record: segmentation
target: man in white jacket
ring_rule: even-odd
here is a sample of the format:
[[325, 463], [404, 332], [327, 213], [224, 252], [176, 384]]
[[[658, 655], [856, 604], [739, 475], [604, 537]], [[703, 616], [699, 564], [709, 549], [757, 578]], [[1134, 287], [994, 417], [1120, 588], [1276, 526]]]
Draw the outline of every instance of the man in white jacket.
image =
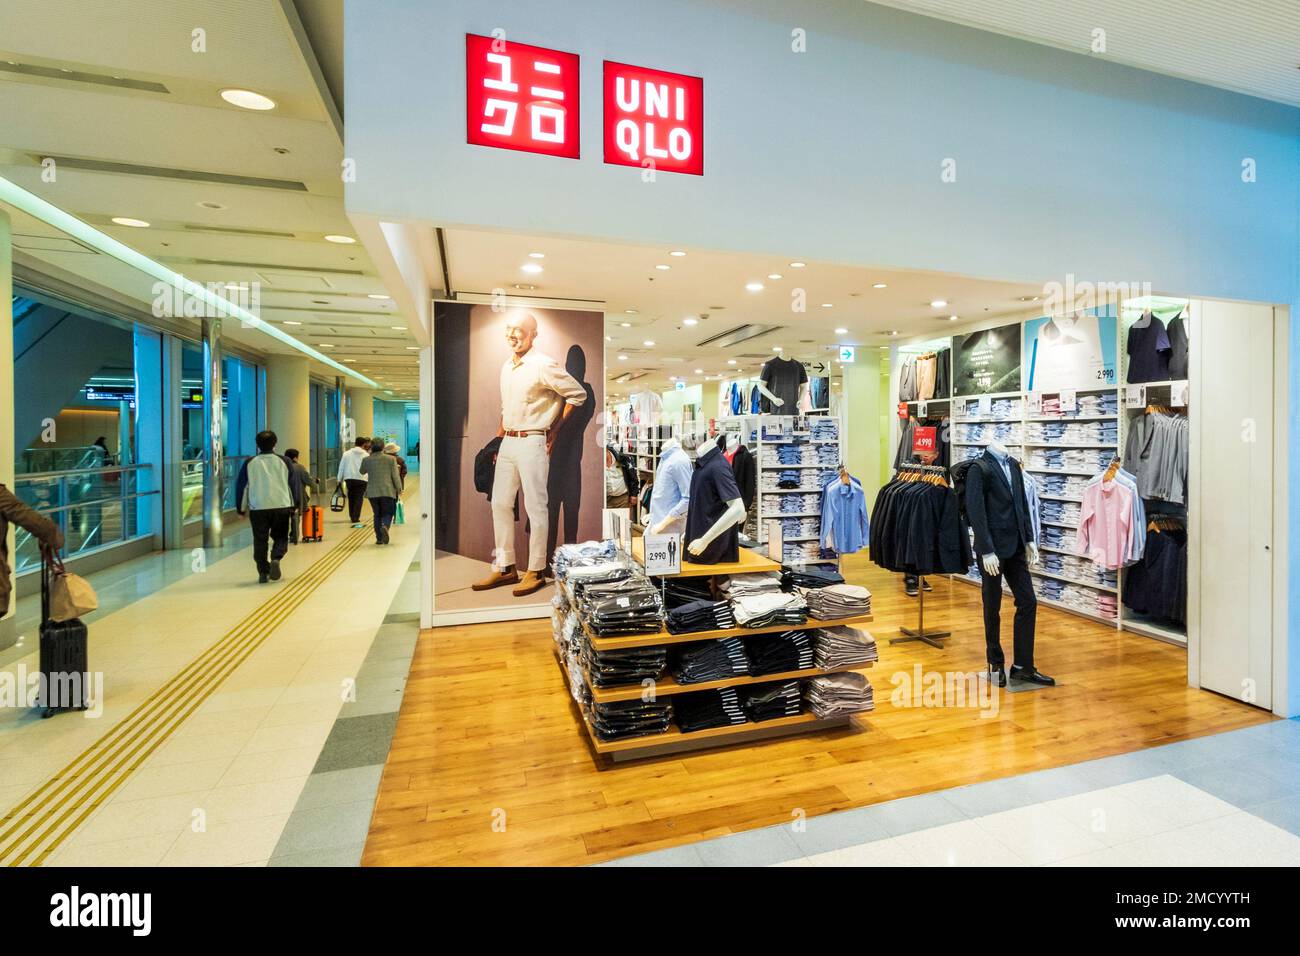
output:
[[[237, 511], [241, 515], [248, 511], [253, 537], [253, 555], [261, 583], [281, 578], [280, 560], [287, 552], [290, 526], [295, 504], [299, 498], [299, 490], [295, 486], [292, 470], [284, 458], [274, 452], [278, 439], [274, 432], [267, 430], [258, 433], [255, 440], [259, 453], [245, 462], [238, 475], [235, 493]], [[269, 560], [267, 554], [268, 540], [271, 546]]]
[[370, 438], [358, 437], [353, 447], [349, 449], [341, 456], [338, 474], [338, 481], [346, 490], [350, 519], [353, 528], [359, 528], [364, 526], [361, 520], [362, 508], [364, 504], [367, 478], [361, 471], [360, 464], [369, 454]]

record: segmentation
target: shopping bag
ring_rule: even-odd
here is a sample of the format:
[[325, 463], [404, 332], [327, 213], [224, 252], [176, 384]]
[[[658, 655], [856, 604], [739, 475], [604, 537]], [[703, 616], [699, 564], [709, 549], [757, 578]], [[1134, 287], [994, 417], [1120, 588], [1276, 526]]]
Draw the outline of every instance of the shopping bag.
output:
[[346, 501], [342, 483], [340, 482], [336, 487], [330, 506], [332, 512], [341, 512], [344, 510]]
[[401, 525], [405, 523], [403, 502], [399, 500], [396, 504], [396, 511], [394, 520], [396, 524]]
[[67, 572], [61, 560], [54, 556], [52, 563], [53, 570], [49, 586], [49, 619], [55, 622], [66, 622], [80, 617], [98, 608], [98, 599], [93, 587], [81, 576]]

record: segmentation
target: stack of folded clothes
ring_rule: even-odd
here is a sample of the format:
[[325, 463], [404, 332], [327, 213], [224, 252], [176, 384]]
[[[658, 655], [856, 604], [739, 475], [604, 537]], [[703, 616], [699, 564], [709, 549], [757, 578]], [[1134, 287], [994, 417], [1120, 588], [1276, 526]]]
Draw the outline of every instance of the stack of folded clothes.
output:
[[869, 591], [861, 586], [846, 584], [835, 584], [824, 587], [804, 591], [809, 611], [812, 616], [820, 620], [832, 620], [871, 613], [871, 596]]
[[766, 685], [758, 687], [743, 688], [743, 711], [750, 721], [757, 722], [798, 715], [802, 710], [802, 705], [799, 681], [794, 680], [773, 685]]
[[736, 627], [736, 621], [730, 604], [726, 601], [699, 600], [668, 610], [666, 617], [666, 624], [669, 632], [675, 634], [730, 628]]
[[731, 601], [736, 623], [743, 627], [756, 628], [783, 625], [803, 624], [808, 619], [808, 606], [804, 598], [796, 594], [788, 594], [778, 591], [733, 597]]
[[635, 576], [640, 576], [640, 571], [625, 554], [617, 554], [611, 557], [599, 556], [589, 556], [570, 559], [566, 566], [563, 583], [566, 594], [571, 604], [577, 605], [583, 588], [590, 584], [612, 583], [627, 580]]
[[834, 627], [817, 629], [811, 632], [815, 649], [814, 662], [818, 668], [829, 670], [871, 663], [878, 660], [878, 651], [874, 637], [867, 631], [853, 627], [840, 625]]
[[756, 572], [734, 575], [720, 582], [719, 589], [724, 596], [730, 599], [742, 596], [751, 596], [756, 594], [780, 592], [782, 588], [781, 575], [777, 572]]
[[602, 651], [595, 650], [589, 641], [585, 641], [582, 659], [593, 686], [608, 687], [639, 683], [647, 679], [655, 680], [662, 676], [667, 666], [667, 648], [663, 646]]
[[749, 676], [750, 666], [743, 642], [737, 638], [725, 638], [678, 646], [674, 651], [672, 665], [673, 678], [680, 684], [699, 683], [725, 679], [737, 676]]
[[771, 637], [756, 637], [747, 642], [746, 648], [750, 663], [750, 675], [759, 676], [811, 668], [814, 660], [814, 643], [809, 634], [802, 631], [787, 631]]
[[677, 695], [673, 710], [678, 727], [684, 733], [716, 727], [742, 724], [747, 721], [735, 687]]
[[781, 581], [784, 589], [790, 590], [796, 587], [809, 589], [844, 583], [844, 579], [840, 572], [832, 566], [826, 565], [804, 565], [800, 566], [784, 566], [781, 573]]
[[614, 540], [605, 540], [566, 544], [556, 547], [552, 560], [552, 567], [557, 580], [564, 581], [569, 564], [581, 559], [609, 559], [615, 556], [616, 550]]
[[662, 702], [646, 702], [641, 700], [621, 701], [606, 703], [592, 703], [590, 714], [591, 725], [598, 739], [608, 741], [667, 732], [673, 711], [669, 698]]
[[709, 577], [670, 577], [668, 578], [652, 578], [652, 583], [661, 589], [666, 609], [670, 610], [696, 601], [713, 599]]
[[874, 709], [873, 690], [865, 675], [854, 672], [843, 672], [813, 678], [804, 682], [803, 695], [809, 709], [820, 720]]
[[661, 630], [663, 625], [662, 603], [658, 592], [644, 577], [615, 582], [584, 585], [579, 593], [576, 606], [591, 633], [601, 636], [649, 633]]

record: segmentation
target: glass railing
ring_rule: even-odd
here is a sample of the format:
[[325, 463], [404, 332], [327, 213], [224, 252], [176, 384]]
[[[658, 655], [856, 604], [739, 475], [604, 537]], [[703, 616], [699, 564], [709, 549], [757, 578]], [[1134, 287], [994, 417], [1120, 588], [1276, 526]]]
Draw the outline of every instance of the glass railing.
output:
[[[152, 474], [150, 464], [120, 467], [85, 468], [16, 475], [14, 493], [18, 498], [59, 525], [64, 537], [63, 558], [70, 559], [95, 549], [151, 533], [147, 507], [140, 505], [140, 499], [159, 493], [152, 486]], [[20, 572], [40, 565], [39, 543], [27, 530], [18, 528], [14, 568]]]
[[[183, 522], [198, 521], [202, 519], [203, 496], [203, 471], [204, 459], [188, 459], [181, 463], [181, 483], [182, 517]], [[222, 460], [223, 488], [223, 511], [233, 510], [236, 506], [235, 497], [235, 483], [242, 465], [252, 456], [225, 456]]]

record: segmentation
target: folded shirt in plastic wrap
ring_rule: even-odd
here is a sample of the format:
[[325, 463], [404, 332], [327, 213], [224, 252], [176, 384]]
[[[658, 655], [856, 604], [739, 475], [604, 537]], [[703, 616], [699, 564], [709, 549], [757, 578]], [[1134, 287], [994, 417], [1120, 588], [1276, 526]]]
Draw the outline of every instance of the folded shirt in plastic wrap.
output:
[[681, 695], [674, 698], [673, 713], [679, 729], [684, 733], [716, 727], [742, 724], [747, 721], [736, 688], [729, 687], [716, 690], [710, 690]]
[[678, 646], [674, 648], [671, 667], [674, 679], [680, 684], [700, 683], [740, 676], [749, 676], [750, 665], [743, 642], [737, 638], [725, 638]]
[[804, 682], [803, 691], [804, 699], [810, 711], [820, 719], [824, 719], [872, 710], [874, 706], [873, 689], [865, 675], [853, 671], [815, 677]]
[[590, 641], [586, 641], [583, 650], [583, 662], [593, 686], [608, 687], [640, 683], [647, 679], [658, 679], [666, 669], [668, 656], [666, 647], [633, 648], [605, 651], [598, 651], [591, 646]]
[[799, 681], [794, 680], [771, 685], [764, 685], [757, 687], [747, 687], [742, 689], [742, 707], [748, 720], [757, 722], [799, 715], [802, 711], [802, 702]]
[[660, 702], [647, 702], [638, 700], [603, 703], [592, 702], [590, 712], [590, 722], [597, 738], [603, 741], [610, 741], [667, 732], [670, 724], [673, 711], [670, 698]]
[[855, 627], [840, 625], [811, 631], [814, 647], [814, 663], [818, 668], [829, 670], [871, 663], [878, 660], [878, 649], [874, 638], [869, 632]]
[[552, 567], [557, 580], [563, 581], [570, 565], [576, 561], [614, 558], [616, 551], [614, 540], [604, 540], [565, 544], [556, 548], [552, 560]]
[[645, 578], [583, 585], [576, 605], [590, 632], [602, 636], [647, 633], [661, 630], [663, 625], [662, 603], [659, 594]]
[[871, 605], [871, 595], [867, 589], [858, 585], [842, 584], [835, 584], [824, 587], [805, 590], [804, 595], [810, 614], [815, 618], [821, 620], [832, 620], [870, 613]]

